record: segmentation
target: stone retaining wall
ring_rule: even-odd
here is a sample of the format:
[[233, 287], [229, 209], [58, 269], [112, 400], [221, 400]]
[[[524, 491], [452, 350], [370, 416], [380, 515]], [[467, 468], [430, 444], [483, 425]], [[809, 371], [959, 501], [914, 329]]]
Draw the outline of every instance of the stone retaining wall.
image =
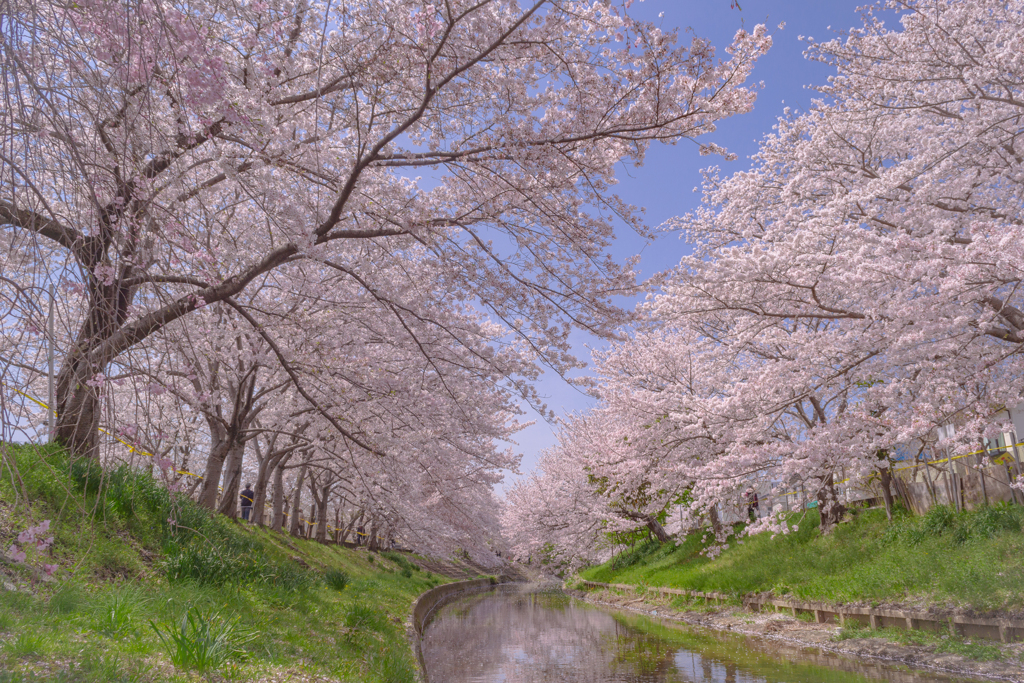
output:
[[[748, 594], [742, 597], [743, 606], [748, 610], [761, 611], [767, 608], [791, 611], [794, 616], [812, 613], [817, 623], [838, 623], [843, 626], [848, 622], [857, 622], [873, 629], [884, 628], [899, 628], [946, 632], [952, 635], [988, 639], [1006, 643], [1024, 640], [1024, 620], [1001, 618], [984, 618], [955, 615], [944, 616], [923, 612], [878, 608], [858, 607], [811, 601], [803, 601], [779, 598], [757, 594]], [[654, 592], [662, 596], [688, 596], [722, 603], [736, 601], [735, 596], [719, 593], [657, 587], [645, 587], [646, 592]], [[625, 584], [609, 584], [582, 580], [580, 584], [588, 588], [606, 588], [636, 592], [638, 586]]]

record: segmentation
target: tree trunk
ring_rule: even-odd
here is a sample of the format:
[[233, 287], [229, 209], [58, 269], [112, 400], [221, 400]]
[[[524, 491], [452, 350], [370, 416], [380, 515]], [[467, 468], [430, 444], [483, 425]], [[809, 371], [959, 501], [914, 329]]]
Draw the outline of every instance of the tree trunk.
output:
[[300, 517], [301, 509], [300, 507], [302, 488], [305, 478], [308, 465], [304, 463], [300, 470], [293, 496], [289, 533], [293, 536], [298, 537], [300, 532]]
[[327, 543], [328, 512], [327, 507], [327, 501], [328, 491], [323, 489], [323, 504], [318, 504], [317, 519], [317, 524], [315, 534], [315, 540], [320, 543]]
[[232, 444], [225, 466], [225, 480], [218, 512], [232, 519], [236, 519], [238, 515], [238, 505], [241, 488], [242, 469], [244, 460], [245, 442]]
[[660, 543], [665, 543], [669, 541], [670, 537], [657, 519], [655, 515], [629, 510], [620, 510], [619, 514], [628, 519], [635, 521], [643, 521], [649, 532], [657, 538]]
[[56, 421], [54, 439], [68, 449], [73, 456], [99, 460], [99, 431], [101, 411], [100, 390], [96, 383], [96, 375], [105, 374], [112, 358], [95, 358], [89, 352], [114, 334], [127, 318], [134, 297], [135, 289], [121, 284], [124, 268], [113, 283], [104, 284], [93, 274], [94, 268], [102, 263], [102, 256], [111, 242], [109, 236], [97, 243], [85, 262], [79, 261], [85, 272], [85, 283], [90, 294], [84, 321], [69, 352], [64, 358], [56, 379], [55, 398]]
[[272, 529], [277, 532], [283, 531], [285, 496], [283, 478], [287, 458], [276, 466], [274, 470], [273, 511]]
[[100, 370], [88, 366], [87, 361], [73, 352], [66, 359], [57, 379], [56, 395], [57, 399], [57, 414], [54, 440], [61, 444], [75, 457], [85, 457], [95, 460], [99, 459], [98, 438], [100, 423], [100, 401], [97, 387], [87, 384]]
[[830, 472], [817, 490], [817, 497], [820, 520], [820, 529], [822, 534], [826, 535], [831, 533], [842, 518], [846, 511], [845, 507], [839, 499], [837, 489], [834, 482], [834, 475]]
[[[352, 531], [361, 521], [364, 514], [362, 510], [353, 513], [351, 519], [342, 532], [340, 536], [339, 543], [345, 543], [349, 535]], [[356, 540], [358, 543], [358, 536]]]
[[216, 509], [220, 483], [224, 463], [228, 456], [231, 439], [221, 423], [213, 416], [207, 418], [211, 433], [211, 449], [207, 461], [203, 477], [203, 482], [197, 503], [202, 507], [212, 510]]
[[723, 530], [717, 509], [717, 505], [713, 505], [708, 512], [713, 531], [716, 537], [720, 537]]
[[[272, 502], [272, 515], [271, 524], [274, 524], [281, 509], [278, 505], [278, 491], [282, 484], [284, 466], [291, 457], [290, 453], [275, 458], [267, 457], [260, 466], [254, 490], [254, 499], [253, 516], [262, 527], [270, 478], [274, 476], [274, 492]], [[283, 504], [283, 491], [280, 499]], [[280, 531], [279, 527], [274, 530]]]
[[274, 470], [269, 456], [261, 461], [258, 468], [253, 489], [253, 507], [250, 521], [260, 526], [264, 526], [263, 521], [263, 517], [266, 505], [267, 490], [270, 476]]
[[888, 521], [892, 522], [893, 510], [893, 496], [891, 490], [892, 477], [891, 472], [891, 467], [887, 464], [886, 468], [880, 470], [880, 483]]
[[648, 515], [647, 522], [647, 527], [660, 543], [666, 543], [670, 541], [670, 537], [660, 522], [652, 515]]
[[369, 532], [369, 536], [368, 551], [375, 551], [379, 550], [379, 546], [377, 538], [377, 525], [376, 520], [372, 520]]

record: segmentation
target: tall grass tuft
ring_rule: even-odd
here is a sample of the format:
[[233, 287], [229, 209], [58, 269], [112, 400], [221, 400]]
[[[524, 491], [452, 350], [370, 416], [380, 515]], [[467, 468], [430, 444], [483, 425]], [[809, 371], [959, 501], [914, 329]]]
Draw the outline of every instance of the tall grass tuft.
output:
[[366, 605], [357, 603], [349, 606], [344, 613], [343, 620], [344, 626], [350, 629], [365, 631], [375, 631], [379, 632], [384, 631], [387, 627], [386, 615]]
[[336, 570], [329, 570], [323, 574], [324, 581], [327, 586], [337, 591], [343, 591], [349, 583], [349, 577], [344, 571]]
[[133, 631], [133, 619], [137, 611], [143, 607], [147, 601], [136, 589], [122, 589], [112, 594], [102, 603], [94, 622], [96, 630], [108, 636], [114, 637], [123, 635]]
[[177, 623], [159, 626], [154, 622], [149, 622], [159, 638], [168, 650], [168, 654], [175, 667], [204, 673], [217, 671], [230, 659], [244, 656], [244, 646], [255, 639], [258, 634], [248, 633], [238, 627], [238, 618], [230, 622], [214, 612], [205, 612], [192, 606]]
[[394, 551], [384, 551], [379, 554], [397, 565], [403, 570], [406, 570], [410, 572], [416, 571], [420, 571], [420, 567], [411, 561], [401, 553]]
[[382, 652], [371, 650], [366, 654], [365, 661], [368, 668], [381, 680], [390, 683], [413, 683], [415, 679], [415, 671], [407, 658], [399, 653], [389, 649]]

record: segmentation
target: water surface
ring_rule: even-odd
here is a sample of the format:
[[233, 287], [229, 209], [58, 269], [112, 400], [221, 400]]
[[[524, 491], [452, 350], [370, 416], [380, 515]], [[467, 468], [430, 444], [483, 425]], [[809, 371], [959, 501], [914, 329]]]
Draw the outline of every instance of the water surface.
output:
[[969, 680], [835, 655], [810, 648], [794, 648], [756, 639], [703, 630], [602, 609], [568, 597], [559, 591], [496, 591], [467, 597], [443, 607], [428, 626], [421, 645], [429, 683], [862, 683], [885, 681], [896, 683], [946, 683]]

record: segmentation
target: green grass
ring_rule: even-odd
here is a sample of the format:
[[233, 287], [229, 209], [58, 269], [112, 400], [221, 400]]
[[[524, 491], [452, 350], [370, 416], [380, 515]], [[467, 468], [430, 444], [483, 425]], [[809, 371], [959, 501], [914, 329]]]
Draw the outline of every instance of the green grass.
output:
[[768, 591], [803, 599], [839, 602], [877, 602], [926, 603], [969, 607], [979, 610], [1015, 610], [1024, 606], [1024, 508], [1003, 505], [972, 512], [959, 513], [937, 507], [920, 519], [900, 514], [891, 525], [881, 510], [862, 510], [828, 536], [819, 535], [817, 512], [811, 509], [799, 522], [799, 531], [771, 538], [767, 533], [748, 538], [730, 539], [728, 548], [712, 561], [700, 553], [706, 546], [699, 534], [691, 534], [681, 545], [646, 543], [613, 557], [608, 563], [582, 571], [581, 578], [600, 582], [669, 587], [734, 594]]
[[348, 576], [345, 572], [338, 570], [330, 570], [324, 573], [324, 581], [326, 585], [337, 591], [341, 591], [346, 588], [350, 580]]
[[218, 671], [231, 659], [244, 659], [246, 653], [244, 648], [258, 637], [257, 633], [245, 631], [238, 624], [240, 617], [230, 620], [211, 610], [205, 611], [191, 606], [175, 624], [158, 625], [151, 621], [153, 629], [168, 653], [172, 664], [179, 669], [189, 669], [204, 673]]
[[872, 631], [866, 626], [855, 622], [842, 628], [835, 634], [834, 639], [838, 641], [865, 638], [881, 638], [906, 646], [923, 646], [939, 653], [948, 653], [979, 661], [990, 661], [1002, 658], [1001, 649], [995, 644], [952, 636], [942, 633], [894, 628], [885, 628]]
[[[26, 571], [7, 576], [25, 590], [0, 592], [0, 683], [28, 681], [123, 682], [194, 681], [201, 671], [206, 678], [273, 681], [321, 679], [375, 683], [412, 683], [415, 665], [403, 626], [414, 598], [446, 577], [426, 577], [422, 571], [387, 571], [367, 553], [294, 538], [214, 516], [147, 483], [148, 474], [124, 469], [111, 474], [68, 462], [58, 451], [6, 445], [28, 490], [32, 505], [15, 495], [9, 470], [0, 476], [0, 545], [8, 546], [20, 530], [49, 518], [56, 541], [44, 560], [61, 565], [56, 582], [39, 584]], [[346, 578], [344, 590], [338, 590], [340, 577]]]

